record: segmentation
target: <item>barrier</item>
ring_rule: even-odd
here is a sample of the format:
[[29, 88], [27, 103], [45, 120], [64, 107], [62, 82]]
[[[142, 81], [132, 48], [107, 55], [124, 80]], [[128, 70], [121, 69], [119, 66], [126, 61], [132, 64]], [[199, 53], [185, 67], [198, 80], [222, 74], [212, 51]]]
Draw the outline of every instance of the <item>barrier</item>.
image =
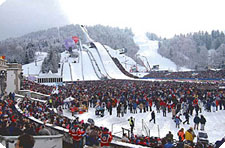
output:
[[[44, 144], [44, 148], [62, 148], [63, 142], [63, 135], [61, 134], [57, 135], [43, 136], [33, 136], [35, 140], [35, 143], [34, 148], [39, 148], [43, 147], [43, 143]], [[13, 143], [8, 142], [8, 147], [5, 148], [12, 148], [16, 147], [14, 146], [17, 141], [17, 140], [19, 136], [3, 136], [1, 143], [5, 146], [7, 145], [6, 140], [9, 140], [13, 142]]]
[[44, 97], [50, 97], [50, 95], [43, 94], [38, 92], [36, 92], [29, 90], [19, 90], [18, 94], [19, 92], [19, 95], [23, 95], [24, 96], [28, 94], [31, 96], [29, 97], [40, 99]]
[[157, 78], [153, 77], [144, 77], [139, 79], [154, 79], [169, 80], [183, 80], [198, 81], [224, 81], [225, 79], [224, 77], [224, 79], [220, 78], [216, 78], [218, 79], [214, 78], [215, 79], [210, 78], [169, 78], [161, 77]]

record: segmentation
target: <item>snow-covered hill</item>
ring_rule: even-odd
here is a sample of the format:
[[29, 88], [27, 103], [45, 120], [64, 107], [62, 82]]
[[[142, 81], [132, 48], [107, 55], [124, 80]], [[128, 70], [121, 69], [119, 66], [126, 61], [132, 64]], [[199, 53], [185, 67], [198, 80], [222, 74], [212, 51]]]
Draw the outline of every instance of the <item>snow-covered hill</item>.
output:
[[[71, 57], [67, 50], [61, 54], [60, 67], [57, 74], [62, 76], [64, 81], [90, 80], [98, 80], [105, 77], [116, 79], [131, 79], [124, 75], [114, 63], [111, 57], [117, 58], [120, 62], [123, 67], [129, 72], [136, 63], [133, 59], [129, 57], [124, 54], [120, 54], [120, 51], [111, 48], [107, 46], [104, 46], [97, 42], [95, 42], [96, 48], [90, 48], [87, 46], [83, 45], [84, 47], [83, 51], [73, 51], [80, 56], [77, 58]], [[144, 72], [151, 69], [153, 65], [159, 65], [159, 70], [170, 70], [177, 71], [177, 66], [173, 62], [168, 59], [163, 57], [157, 52], [158, 46], [158, 41], [152, 41], [148, 40], [146, 36], [136, 36], [135, 39], [136, 43], [141, 47], [137, 55], [144, 63], [145, 67], [138, 64], [137, 63], [137, 67], [140, 72], [138, 73], [132, 73], [135, 75], [142, 76], [148, 74]], [[47, 54], [48, 53], [36, 53], [36, 62], [31, 63], [29, 64], [23, 65], [23, 73], [26, 75], [37, 75], [41, 74], [41, 65], [43, 61]], [[188, 69], [182, 68], [183, 71]]]
[[[63, 81], [67, 81], [88, 80], [99, 80], [104, 77], [106, 77], [110, 79], [130, 79], [130, 78], [123, 74], [116, 65], [108, 53], [107, 50], [112, 54], [115, 50], [108, 47], [106, 48], [99, 43], [95, 42], [95, 44], [97, 48], [88, 48], [88, 46], [82, 51], [75, 51], [79, 56], [78, 58], [72, 57], [71, 56], [68, 51], [61, 53], [61, 56], [60, 67], [57, 74], [58, 75], [63, 77]], [[41, 74], [41, 66], [44, 59], [47, 55], [47, 53], [36, 53], [36, 60], [38, 62], [34, 62], [24, 65], [23, 66], [23, 71], [24, 75], [35, 75], [37, 76]], [[124, 55], [126, 59], [130, 58]]]
[[[157, 50], [158, 50], [158, 41], [152, 41], [147, 38], [144, 34], [140, 34], [142, 35], [136, 35], [134, 38], [135, 41], [137, 45], [138, 45], [140, 49], [137, 54], [138, 57], [142, 59], [147, 68], [148, 66], [147, 62], [148, 61], [149, 65], [150, 63], [151, 69], [153, 65], [159, 65], [159, 70], [164, 70], [175, 71], [180, 70], [182, 71], [189, 70], [189, 69], [182, 67], [177, 67], [177, 65], [169, 59], [166, 58], [160, 55]], [[146, 57], [147, 59], [147, 61], [146, 62]]]

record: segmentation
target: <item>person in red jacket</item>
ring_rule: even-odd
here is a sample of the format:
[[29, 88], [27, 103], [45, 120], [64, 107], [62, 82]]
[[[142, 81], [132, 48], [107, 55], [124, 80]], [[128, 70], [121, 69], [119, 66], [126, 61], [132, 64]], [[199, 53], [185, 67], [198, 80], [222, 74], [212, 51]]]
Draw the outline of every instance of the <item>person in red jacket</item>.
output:
[[110, 142], [111, 144], [112, 138], [112, 133], [108, 131], [107, 127], [106, 129], [105, 127], [101, 133], [100, 133], [101, 147], [102, 147], [106, 148], [109, 147]]
[[74, 127], [73, 127], [69, 130], [69, 134], [72, 136], [73, 140], [73, 144], [74, 148], [82, 148], [83, 147], [82, 144], [82, 138], [85, 132], [86, 131], [82, 131], [79, 127], [78, 125], [74, 125]]

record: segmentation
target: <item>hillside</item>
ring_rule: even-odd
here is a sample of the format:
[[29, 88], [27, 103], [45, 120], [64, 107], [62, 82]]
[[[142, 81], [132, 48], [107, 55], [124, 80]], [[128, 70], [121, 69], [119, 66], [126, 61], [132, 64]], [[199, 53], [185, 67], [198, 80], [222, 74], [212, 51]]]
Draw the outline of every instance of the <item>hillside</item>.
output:
[[163, 56], [170, 59], [172, 61], [177, 65], [180, 66], [185, 66], [192, 69], [201, 70], [208, 68], [206, 67], [217, 68], [222, 68], [224, 67], [225, 57], [225, 36], [223, 32], [217, 31], [212, 31], [210, 35], [208, 32], [189, 33], [191, 34], [174, 36], [173, 38], [169, 39], [165, 39], [159, 42], [159, 47], [158, 52]]
[[[36, 60], [34, 55], [36, 51], [44, 52], [48, 52], [53, 49], [55, 52], [60, 53], [66, 50], [64, 41], [74, 36], [78, 36], [82, 42], [82, 43], [86, 43], [86, 39], [79, 25], [67, 25], [67, 26], [56, 28], [51, 28], [47, 30], [44, 30], [27, 34], [21, 37], [7, 39], [0, 42], [0, 50], [0, 54], [5, 55], [7, 60], [10, 62], [17, 62], [21, 64], [27, 64]], [[136, 45], [133, 40], [133, 35], [132, 30], [128, 29], [122, 29], [98, 25], [96, 26], [91, 26], [87, 27], [90, 36], [96, 41], [109, 46], [114, 49], [121, 48], [126, 48], [128, 52], [126, 53], [131, 57], [135, 56], [133, 55], [140, 49]]]

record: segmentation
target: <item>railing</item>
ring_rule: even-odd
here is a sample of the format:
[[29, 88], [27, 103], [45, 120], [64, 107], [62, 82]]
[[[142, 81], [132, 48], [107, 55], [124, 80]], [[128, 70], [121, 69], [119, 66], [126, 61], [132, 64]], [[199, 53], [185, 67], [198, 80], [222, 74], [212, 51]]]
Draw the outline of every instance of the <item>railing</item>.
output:
[[[97, 77], [100, 79], [103, 77], [104, 77], [104, 76], [101, 71], [92, 53], [87, 49], [86, 51], [88, 55], [91, 62], [93, 68]], [[98, 76], [100, 75], [98, 74], [94, 65], [93, 62], [94, 62], [97, 68], [97, 69], [101, 75], [102, 76]]]
[[61, 76], [63, 76], [63, 71], [64, 63], [63, 61], [61, 68]]
[[96, 50], [102, 64], [103, 68], [106, 73], [107, 76], [112, 79], [112, 77], [110, 77], [106, 70], [102, 59], [98, 49], [96, 45], [95, 44], [96, 43], [92, 43], [95, 45], [96, 48], [94, 49]]
[[69, 65], [70, 69], [71, 81], [73, 81], [72, 72], [72, 68], [70, 62]]
[[146, 134], [149, 138], [150, 136], [150, 130], [147, 125], [145, 121], [144, 120], [143, 118], [142, 120], [142, 129]]

